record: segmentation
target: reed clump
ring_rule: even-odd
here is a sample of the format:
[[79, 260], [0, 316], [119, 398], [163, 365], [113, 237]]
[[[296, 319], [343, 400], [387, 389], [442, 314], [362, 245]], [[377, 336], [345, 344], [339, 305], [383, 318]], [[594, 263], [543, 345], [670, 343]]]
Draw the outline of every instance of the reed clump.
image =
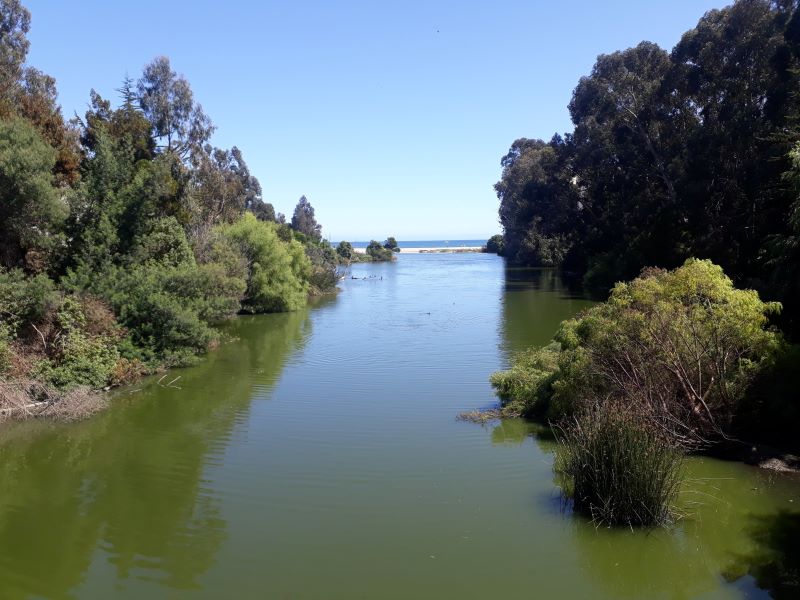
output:
[[639, 418], [621, 410], [619, 405], [606, 404], [581, 414], [570, 423], [557, 427], [557, 435], [563, 446], [556, 463], [556, 470], [564, 479], [565, 493], [573, 499], [575, 510], [586, 515], [599, 525], [610, 526], [649, 527], [666, 524], [675, 518], [675, 501], [679, 489], [682, 453]]

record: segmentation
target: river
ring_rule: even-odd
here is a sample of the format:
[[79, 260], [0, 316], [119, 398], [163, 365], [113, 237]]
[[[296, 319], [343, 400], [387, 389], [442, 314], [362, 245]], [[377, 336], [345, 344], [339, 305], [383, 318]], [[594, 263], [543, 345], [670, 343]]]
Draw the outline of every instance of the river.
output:
[[116, 393], [109, 411], [75, 425], [34, 422], [6, 425], [0, 432], [0, 598], [148, 598], [438, 599], [443, 598], [704, 598], [789, 597], [797, 591], [800, 526], [800, 480], [712, 459], [690, 459], [680, 500], [683, 519], [672, 527], [648, 532], [600, 529], [570, 513], [552, 476], [554, 443], [543, 429], [516, 419], [482, 426], [455, 420], [458, 412], [490, 406], [495, 401], [487, 378], [517, 350], [549, 341], [559, 322], [590, 304], [549, 271], [508, 270], [497, 256], [476, 254], [406, 255], [393, 264], [355, 264], [340, 293], [298, 313], [235, 318], [223, 327], [231, 339], [200, 364]]

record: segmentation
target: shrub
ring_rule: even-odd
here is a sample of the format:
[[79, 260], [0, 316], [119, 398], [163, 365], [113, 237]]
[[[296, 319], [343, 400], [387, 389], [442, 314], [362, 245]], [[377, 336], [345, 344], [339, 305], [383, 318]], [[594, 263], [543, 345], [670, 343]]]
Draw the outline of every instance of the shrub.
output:
[[306, 303], [308, 292], [308, 280], [311, 273], [311, 265], [301, 244], [295, 240], [284, 241], [279, 237], [278, 226], [269, 222], [258, 221], [252, 214], [246, 213], [243, 217], [231, 224], [221, 226], [218, 230], [219, 234], [231, 242], [245, 258], [247, 267], [247, 288], [242, 306], [243, 310], [254, 313], [291, 311], [301, 308]]
[[14, 337], [22, 326], [40, 322], [57, 304], [59, 300], [59, 295], [56, 291], [54, 283], [46, 276], [42, 274], [32, 277], [26, 276], [21, 269], [4, 270], [0, 267], [0, 318], [7, 328], [9, 336]]
[[546, 415], [552, 393], [552, 385], [556, 373], [560, 347], [556, 342], [542, 348], [532, 348], [517, 355], [511, 369], [493, 374], [490, 379], [503, 404], [503, 413], [508, 416], [540, 417]]
[[401, 252], [397, 242], [395, 238], [390, 236], [384, 242], [383, 247], [394, 252]]
[[1, 322], [0, 323], [0, 376], [6, 373], [9, 369], [11, 365], [11, 351], [9, 345], [11, 341], [11, 335], [8, 326]]
[[138, 237], [130, 254], [129, 261], [133, 264], [140, 264], [144, 262], [152, 261], [169, 266], [177, 266], [194, 263], [194, 257], [190, 246], [183, 228], [174, 217], [164, 217], [154, 220], [151, 224], [147, 233]]
[[485, 251], [489, 253], [497, 254], [502, 256], [504, 253], [504, 240], [503, 235], [497, 234], [488, 239], [486, 244]]
[[680, 481], [681, 455], [641, 420], [621, 407], [605, 404], [580, 416], [571, 423], [557, 430], [557, 436], [562, 445], [555, 466], [557, 473], [564, 477], [565, 493], [572, 497], [575, 509], [599, 524], [610, 526], [622, 525], [634, 527], [659, 525], [668, 522], [674, 513], [673, 508]]
[[381, 243], [372, 239], [366, 249], [366, 253], [372, 260], [376, 262], [389, 261], [393, 260], [394, 252], [390, 249], [384, 248]]
[[65, 278], [64, 284], [68, 289], [87, 290], [104, 299], [112, 306], [121, 324], [129, 330], [129, 342], [121, 341], [120, 353], [127, 358], [140, 360], [146, 363], [165, 362], [171, 366], [189, 364], [193, 355], [205, 351], [211, 342], [216, 339], [216, 334], [200, 316], [216, 315], [219, 302], [226, 303], [225, 298], [216, 297], [213, 289], [205, 289], [203, 271], [195, 265], [172, 267], [149, 261], [129, 268], [111, 267], [104, 273], [86, 280], [86, 274], [78, 271]]
[[[611, 398], [635, 409], [636, 413], [670, 434], [674, 440], [688, 447], [696, 447], [728, 436], [754, 376], [772, 363], [783, 347], [781, 336], [767, 328], [769, 315], [780, 309], [778, 304], [762, 302], [755, 291], [736, 289], [720, 268], [708, 261], [691, 259], [674, 271], [648, 270], [632, 282], [615, 286], [608, 301], [591, 309], [575, 319], [564, 322], [554, 339], [560, 346], [557, 360], [543, 360], [536, 352], [519, 358], [509, 373], [493, 376], [493, 382], [508, 402], [521, 404], [523, 413], [536, 412], [537, 403], [548, 417], [557, 419], [580, 412], [580, 406]], [[549, 386], [535, 387], [539, 380], [549, 380]]]
[[350, 260], [353, 256], [354, 250], [350, 242], [345, 241], [341, 241], [338, 245], [336, 249], [337, 254], [344, 260]]
[[305, 245], [305, 252], [311, 264], [311, 270], [309, 276], [310, 292], [313, 294], [320, 294], [329, 292], [335, 289], [338, 281], [337, 271], [339, 263], [338, 255], [328, 241], [322, 240], [319, 244], [309, 243]]
[[43, 379], [57, 388], [64, 389], [78, 385], [85, 385], [96, 389], [106, 386], [113, 370], [120, 357], [116, 347], [115, 331], [102, 332], [97, 335], [90, 335], [87, 325], [87, 317], [79, 300], [73, 296], [67, 296], [58, 310], [55, 321], [58, 332], [50, 352], [51, 356], [40, 364], [38, 372]]

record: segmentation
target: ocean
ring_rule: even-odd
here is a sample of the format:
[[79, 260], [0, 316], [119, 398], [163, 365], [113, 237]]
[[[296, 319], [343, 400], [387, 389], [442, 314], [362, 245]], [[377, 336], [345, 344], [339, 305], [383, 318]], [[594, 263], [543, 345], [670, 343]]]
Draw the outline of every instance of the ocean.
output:
[[[447, 248], [470, 247], [480, 247], [486, 245], [486, 239], [473, 239], [471, 240], [420, 240], [408, 241], [398, 240], [398, 246], [401, 248]], [[367, 248], [369, 241], [350, 242], [354, 248]], [[339, 241], [330, 243], [334, 246], [338, 245]]]

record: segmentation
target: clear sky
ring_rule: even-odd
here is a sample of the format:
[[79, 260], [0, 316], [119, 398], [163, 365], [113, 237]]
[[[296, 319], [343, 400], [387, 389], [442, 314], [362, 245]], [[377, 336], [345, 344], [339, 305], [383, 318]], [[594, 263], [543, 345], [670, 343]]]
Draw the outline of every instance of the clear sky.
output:
[[174, 69], [188, 78], [197, 99], [218, 127], [212, 142], [219, 147], [238, 146], [264, 189], [264, 199], [289, 216], [300, 195], [307, 195], [327, 238], [361, 240], [393, 235], [399, 239], [484, 239], [500, 230], [493, 187], [500, 174], [499, 160], [516, 137], [549, 137], [571, 129], [567, 105], [579, 77], [589, 72], [597, 55], [627, 48], [646, 38], [668, 49], [707, 11], [729, 3], [709, 0], [519, 1], [358, 1], [146, 0], [123, 2], [104, 0], [22, 0], [32, 13], [30, 64], [56, 77], [65, 116], [85, 112], [91, 87], [111, 98], [126, 73], [137, 79], [144, 65], [157, 55], [169, 56]]

